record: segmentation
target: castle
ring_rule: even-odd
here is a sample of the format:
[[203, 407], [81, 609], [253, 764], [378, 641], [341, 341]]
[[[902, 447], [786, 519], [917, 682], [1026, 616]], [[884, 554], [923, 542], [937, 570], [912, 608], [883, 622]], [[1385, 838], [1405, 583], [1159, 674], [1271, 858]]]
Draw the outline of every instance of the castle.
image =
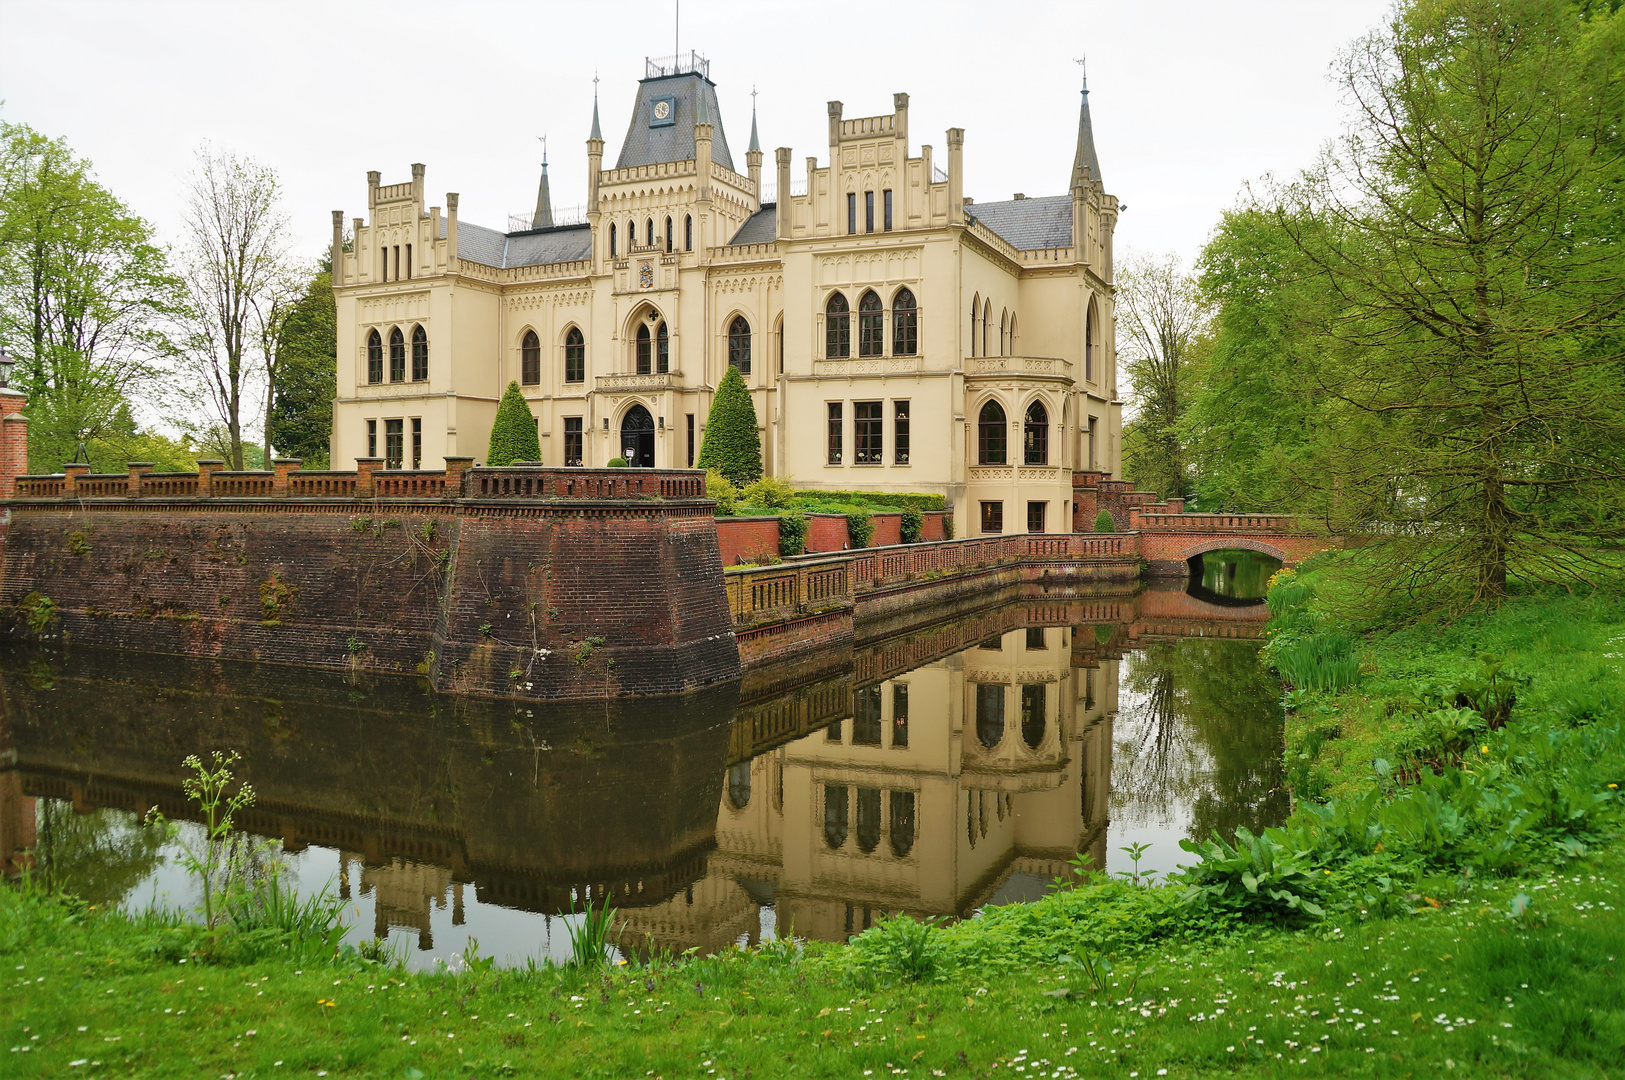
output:
[[963, 196], [963, 129], [947, 130], [945, 171], [928, 144], [910, 156], [908, 95], [896, 94], [891, 114], [848, 119], [839, 101], [828, 103], [829, 156], [793, 178], [790, 148], [775, 152], [776, 182], [765, 183], [754, 113], [743, 173], [736, 169], [707, 61], [694, 54], [648, 62], [616, 163], [606, 169], [596, 100], [587, 146], [588, 200], [578, 222], [555, 218], [544, 164], [535, 212], [503, 232], [458, 220], [458, 194], [426, 208], [424, 165], [414, 164], [410, 181], [387, 185], [368, 173], [368, 218], [355, 218], [346, 251], [342, 210], [333, 212], [333, 280], [338, 309], [338, 369], [331, 452], [334, 468], [375, 457], [387, 468], [441, 468], [445, 457], [484, 457], [498, 400], [509, 381], [519, 383], [535, 417], [544, 464], [601, 466], [622, 455], [635, 466], [688, 467], [696, 462], [712, 397], [727, 366], [737, 366], [754, 396], [766, 470], [806, 488], [941, 493], [954, 509], [960, 535], [1071, 531], [1072, 470], [1119, 471], [1120, 440], [1112, 287], [1112, 236], [1120, 206], [1102, 185], [1084, 89], [1068, 193], [979, 203]]

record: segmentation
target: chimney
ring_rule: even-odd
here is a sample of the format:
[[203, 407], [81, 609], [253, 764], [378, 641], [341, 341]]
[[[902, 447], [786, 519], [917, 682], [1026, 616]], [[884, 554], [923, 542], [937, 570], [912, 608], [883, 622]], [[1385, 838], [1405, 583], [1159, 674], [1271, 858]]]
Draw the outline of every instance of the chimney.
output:
[[776, 235], [780, 240], [789, 238], [791, 229], [790, 198], [791, 183], [790, 179], [791, 149], [787, 147], [776, 148], [777, 195], [776, 222]]
[[949, 153], [948, 176], [948, 211], [950, 224], [963, 224], [965, 220], [963, 194], [962, 155], [964, 136], [964, 128], [951, 128], [946, 131]]

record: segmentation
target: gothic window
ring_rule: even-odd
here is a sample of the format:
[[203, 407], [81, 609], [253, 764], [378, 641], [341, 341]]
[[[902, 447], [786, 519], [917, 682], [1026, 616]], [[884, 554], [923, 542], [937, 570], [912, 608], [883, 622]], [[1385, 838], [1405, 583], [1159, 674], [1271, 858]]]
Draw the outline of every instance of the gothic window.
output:
[[665, 251], [670, 254], [673, 250], [674, 225], [672, 218], [668, 216], [665, 221]]
[[871, 233], [875, 231], [875, 199], [873, 191], [866, 191], [865, 196], [865, 233]]
[[982, 330], [981, 349], [983, 357], [992, 355], [989, 349], [989, 344], [991, 313], [991, 300], [984, 301], [982, 317]]
[[667, 325], [663, 320], [657, 328], [656, 337], [656, 372], [663, 374], [669, 372], [669, 338]]
[[982, 746], [988, 749], [997, 748], [1003, 737], [1005, 726], [1005, 686], [1001, 684], [976, 684], [976, 727], [977, 737]]
[[634, 220], [629, 220], [626, 232], [628, 254], [630, 255], [637, 244], [637, 230]]
[[873, 291], [867, 291], [859, 302], [859, 355], [863, 357], [878, 357], [884, 354], [884, 313], [880, 299]]
[[428, 364], [429, 346], [426, 332], [422, 326], [418, 325], [414, 329], [412, 336], [412, 381], [426, 381], [428, 377]]
[[521, 353], [521, 382], [526, 385], [537, 385], [540, 381], [540, 346], [538, 336], [532, 331], [527, 331], [522, 340]]
[[1091, 301], [1086, 320], [1085, 355], [1085, 381], [1094, 381], [1094, 358], [1096, 327], [1096, 309], [1093, 301]]
[[1013, 312], [1010, 317], [1009, 342], [1009, 352], [1011, 356], [1019, 355], [1019, 349], [1017, 335], [1017, 317]]
[[847, 193], [847, 234], [855, 234], [856, 230], [856, 193]]
[[880, 746], [882, 741], [882, 692], [879, 684], [854, 691], [853, 700], [853, 726], [852, 745]]
[[565, 383], [584, 383], [585, 355], [585, 347], [583, 334], [579, 328], [573, 326], [566, 335], [565, 344]]
[[751, 335], [749, 323], [742, 315], [732, 319], [728, 333], [728, 361], [730, 365], [739, 369], [742, 374], [748, 375], [751, 370]]
[[617, 256], [617, 226], [611, 222], [609, 232], [609, 254], [612, 260]]
[[884, 231], [892, 231], [893, 225], [893, 194], [891, 189], [885, 189], [883, 193], [883, 202], [884, 206], [883, 215]]
[[367, 381], [371, 384], [381, 383], [383, 379], [383, 364], [384, 352], [381, 338], [377, 330], [372, 330], [368, 336], [367, 351], [367, 360], [368, 368]]
[[979, 356], [978, 344], [979, 340], [978, 327], [980, 311], [980, 295], [973, 297], [971, 308], [970, 343], [970, 354], [973, 358]]
[[646, 219], [645, 242], [647, 247], [653, 247], [655, 244], [655, 224], [652, 218]]
[[651, 337], [647, 323], [640, 323], [636, 337], [636, 373], [641, 375], [652, 373], [652, 366]]
[[978, 420], [978, 463], [982, 465], [1007, 465], [1006, 445], [1007, 435], [1005, 414], [999, 403], [990, 400], [981, 409]]
[[1024, 425], [1024, 463], [1028, 465], [1048, 465], [1048, 423], [1047, 412], [1041, 402], [1035, 401], [1027, 409]]
[[1021, 686], [1022, 732], [1023, 740], [1030, 749], [1037, 750], [1043, 742], [1046, 724], [1046, 687], [1042, 684], [1030, 684]]
[[1000, 355], [1003, 356], [1009, 355], [1008, 344], [1008, 310], [1001, 311], [1000, 338]]
[[908, 288], [898, 290], [893, 303], [893, 347], [892, 351], [894, 356], [915, 356], [918, 349], [918, 315], [915, 297]]
[[850, 809], [849, 788], [845, 785], [825, 784], [824, 837], [827, 845], [834, 850], [844, 846], [848, 835]]
[[910, 853], [914, 841], [915, 797], [914, 792], [902, 792], [892, 791], [889, 796], [890, 806], [890, 842], [893, 855], [899, 858], [905, 857]]
[[390, 382], [400, 382], [405, 380], [406, 366], [406, 348], [405, 339], [400, 329], [396, 327], [391, 332], [389, 344], [390, 368]]
[[881, 791], [876, 788], [859, 787], [856, 791], [856, 836], [859, 849], [865, 854], [873, 852], [879, 844], [881, 836]]
[[842, 293], [834, 293], [826, 304], [826, 358], [837, 359], [850, 357], [850, 305]]
[[685, 242], [684, 247], [685, 251], [693, 251], [693, 220], [691, 215], [685, 215]]

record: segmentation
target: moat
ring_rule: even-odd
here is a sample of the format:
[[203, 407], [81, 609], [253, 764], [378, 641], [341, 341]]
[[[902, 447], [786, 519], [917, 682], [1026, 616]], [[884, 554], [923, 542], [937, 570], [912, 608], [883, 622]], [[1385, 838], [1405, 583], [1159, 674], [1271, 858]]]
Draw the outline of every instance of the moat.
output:
[[1036, 899], [1081, 851], [1113, 873], [1131, 868], [1125, 847], [1148, 844], [1139, 869], [1166, 872], [1187, 859], [1179, 839], [1274, 824], [1285, 817], [1278, 687], [1257, 665], [1264, 609], [1252, 602], [1269, 570], [1244, 558], [1193, 583], [1083, 599], [1014, 592], [920, 631], [854, 646], [841, 671], [798, 684], [761, 677], [680, 699], [543, 706], [437, 695], [418, 680], [84, 650], [0, 652], [0, 864], [32, 847], [35, 874], [100, 904], [191, 906], [192, 886], [142, 812], [153, 805], [184, 821], [180, 759], [199, 750], [234, 748], [260, 797], [241, 823], [283, 843], [303, 892], [329, 885], [351, 901], [349, 940], [387, 935], [417, 968], [450, 958], [473, 937], [503, 964], [570, 953], [563, 920], [588, 897], [610, 896], [627, 947], [712, 950], [771, 937], [789, 924], [797, 935], [839, 941], [888, 911], [965, 918], [984, 905]]

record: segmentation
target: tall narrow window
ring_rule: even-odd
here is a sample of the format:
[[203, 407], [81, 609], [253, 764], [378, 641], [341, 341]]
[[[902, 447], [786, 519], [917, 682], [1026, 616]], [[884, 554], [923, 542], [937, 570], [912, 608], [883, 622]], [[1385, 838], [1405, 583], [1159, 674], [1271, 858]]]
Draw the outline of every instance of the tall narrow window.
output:
[[831, 296], [826, 305], [826, 358], [837, 359], [850, 357], [851, 336], [850, 331], [850, 306], [843, 294], [836, 293]]
[[657, 328], [656, 339], [656, 373], [664, 374], [669, 372], [669, 336], [667, 324], [663, 320]]
[[617, 257], [617, 225], [611, 222], [609, 232], [609, 253], [611, 260]]
[[890, 828], [890, 842], [893, 855], [899, 858], [907, 857], [912, 848], [915, 832], [915, 793], [892, 791], [889, 796]]
[[854, 691], [853, 699], [853, 728], [852, 745], [880, 746], [882, 742], [882, 693], [879, 684]]
[[1095, 308], [1092, 302], [1086, 315], [1085, 358], [1085, 379], [1092, 382], [1094, 378], [1094, 347], [1096, 330], [1095, 321]]
[[910, 402], [906, 400], [897, 400], [893, 402], [894, 425], [894, 464], [905, 465], [909, 464], [910, 443]]
[[1008, 328], [1008, 311], [1001, 311], [1000, 336], [1000, 355], [1003, 356], [1009, 355], [1007, 330]]
[[883, 403], [878, 401], [854, 402], [855, 430], [855, 464], [883, 464]]
[[377, 421], [370, 419], [366, 421], [367, 429], [367, 457], [374, 458], [377, 456]]
[[429, 348], [426, 331], [419, 325], [414, 328], [411, 345], [412, 361], [412, 381], [424, 381], [428, 379]]
[[872, 233], [875, 229], [875, 200], [873, 191], [865, 191], [865, 233]]
[[421, 468], [422, 456], [422, 418], [411, 418], [411, 468], [416, 470]]
[[855, 193], [847, 193], [847, 234], [855, 234], [856, 230], [856, 197]]
[[874, 788], [856, 788], [856, 836], [858, 848], [865, 854], [873, 852], [879, 844], [881, 837], [881, 790]]
[[1017, 332], [1017, 317], [1013, 312], [1010, 317], [1009, 336], [1009, 354], [1013, 356], [1020, 355]]
[[402, 276], [401, 271], [401, 249], [399, 245], [395, 245], [393, 249], [394, 255], [394, 276], [395, 280], [400, 280]]
[[691, 215], [685, 215], [685, 238], [684, 247], [685, 251], [693, 251], [693, 220]]
[[687, 467], [693, 468], [695, 463], [695, 455], [696, 415], [690, 412], [686, 417], [687, 441]]
[[989, 349], [989, 342], [991, 315], [991, 301], [987, 299], [984, 303], [982, 317], [982, 332], [981, 349], [983, 357], [992, 355]]
[[880, 299], [873, 291], [867, 291], [859, 302], [859, 355], [863, 357], [878, 357], [884, 354], [884, 313]]
[[385, 469], [402, 469], [403, 451], [403, 421], [399, 419], [387, 419], [385, 423]]
[[637, 245], [637, 232], [636, 225], [634, 220], [629, 220], [627, 225], [626, 238], [628, 253], [630, 255]]
[[666, 253], [672, 253], [674, 244], [674, 227], [672, 218], [668, 216], [665, 221], [665, 249]]
[[903, 288], [895, 295], [893, 303], [893, 347], [892, 352], [894, 356], [915, 356], [918, 350], [918, 312], [914, 295], [908, 288]]
[[893, 231], [893, 194], [891, 189], [884, 189], [883, 194], [883, 225], [884, 231]]
[[583, 417], [564, 417], [564, 430], [563, 463], [567, 466], [581, 466], [583, 462]]
[[842, 463], [843, 445], [843, 404], [839, 402], [829, 402], [827, 406], [827, 462], [831, 465], [838, 465]]
[[892, 689], [892, 732], [890, 745], [894, 748], [906, 748], [909, 744], [909, 708], [908, 687], [907, 683], [894, 683]]
[[986, 749], [994, 749], [1002, 740], [1005, 727], [1005, 686], [1001, 684], [976, 684], [976, 731], [978, 740]]
[[981, 509], [981, 531], [985, 534], [1000, 534], [1003, 530], [1002, 501], [982, 501], [980, 505]]
[[406, 368], [406, 345], [404, 336], [397, 326], [392, 330], [389, 343], [390, 377], [390, 382], [400, 382], [405, 380]]
[[1002, 407], [995, 401], [988, 401], [981, 410], [978, 419], [978, 463], [982, 465], [1007, 465], [1006, 443], [1007, 439], [1006, 418]]
[[1045, 627], [1030, 627], [1026, 629], [1025, 640], [1025, 649], [1029, 651], [1047, 651], [1047, 645]]
[[730, 366], [737, 367], [742, 374], [748, 375], [751, 371], [751, 333], [749, 324], [743, 316], [737, 316], [730, 324], [728, 334], [728, 361]]
[[970, 354], [973, 359], [979, 355], [978, 345], [979, 337], [980, 300], [977, 296], [973, 298], [971, 307], [970, 330]]
[[848, 836], [850, 805], [849, 788], [845, 785], [826, 784], [824, 791], [824, 837], [827, 845], [834, 850], [843, 847]]
[[646, 247], [654, 247], [656, 242], [655, 223], [653, 218], [646, 219], [645, 240]]
[[1037, 750], [1043, 741], [1047, 722], [1046, 707], [1046, 686], [1042, 684], [1029, 684], [1021, 686], [1022, 734], [1023, 740], [1030, 749]]
[[384, 352], [382, 340], [377, 330], [373, 330], [369, 333], [367, 345], [367, 380], [370, 385], [383, 382], [384, 358]]
[[565, 341], [565, 367], [564, 378], [567, 383], [584, 383], [585, 361], [585, 350], [584, 337], [579, 327], [572, 327], [567, 333]]
[[1041, 533], [1046, 532], [1047, 502], [1041, 501], [1029, 501], [1027, 505], [1027, 532], [1032, 533]]
[[1033, 401], [1027, 410], [1024, 423], [1024, 453], [1023, 460], [1025, 465], [1048, 465], [1048, 426], [1047, 412], [1041, 402]]
[[647, 323], [640, 323], [636, 337], [636, 373], [642, 375], [652, 373], [652, 366], [651, 337]]
[[1097, 418], [1092, 416], [1088, 418], [1087, 435], [1087, 467], [1092, 470], [1097, 468], [1096, 443]]
[[413, 275], [412, 254], [413, 249], [411, 244], [406, 244], [406, 275], [407, 279], [411, 279]]
[[775, 341], [777, 353], [777, 367], [778, 373], [782, 375], [784, 372], [784, 360], [785, 356], [784, 347], [784, 334], [782, 318], [781, 316], [775, 335]]
[[380, 264], [379, 281], [388, 282], [388, 247], [379, 247]]
[[527, 331], [522, 340], [521, 353], [521, 382], [526, 385], [537, 385], [540, 381], [540, 368], [541, 364], [539, 339], [533, 331]]

